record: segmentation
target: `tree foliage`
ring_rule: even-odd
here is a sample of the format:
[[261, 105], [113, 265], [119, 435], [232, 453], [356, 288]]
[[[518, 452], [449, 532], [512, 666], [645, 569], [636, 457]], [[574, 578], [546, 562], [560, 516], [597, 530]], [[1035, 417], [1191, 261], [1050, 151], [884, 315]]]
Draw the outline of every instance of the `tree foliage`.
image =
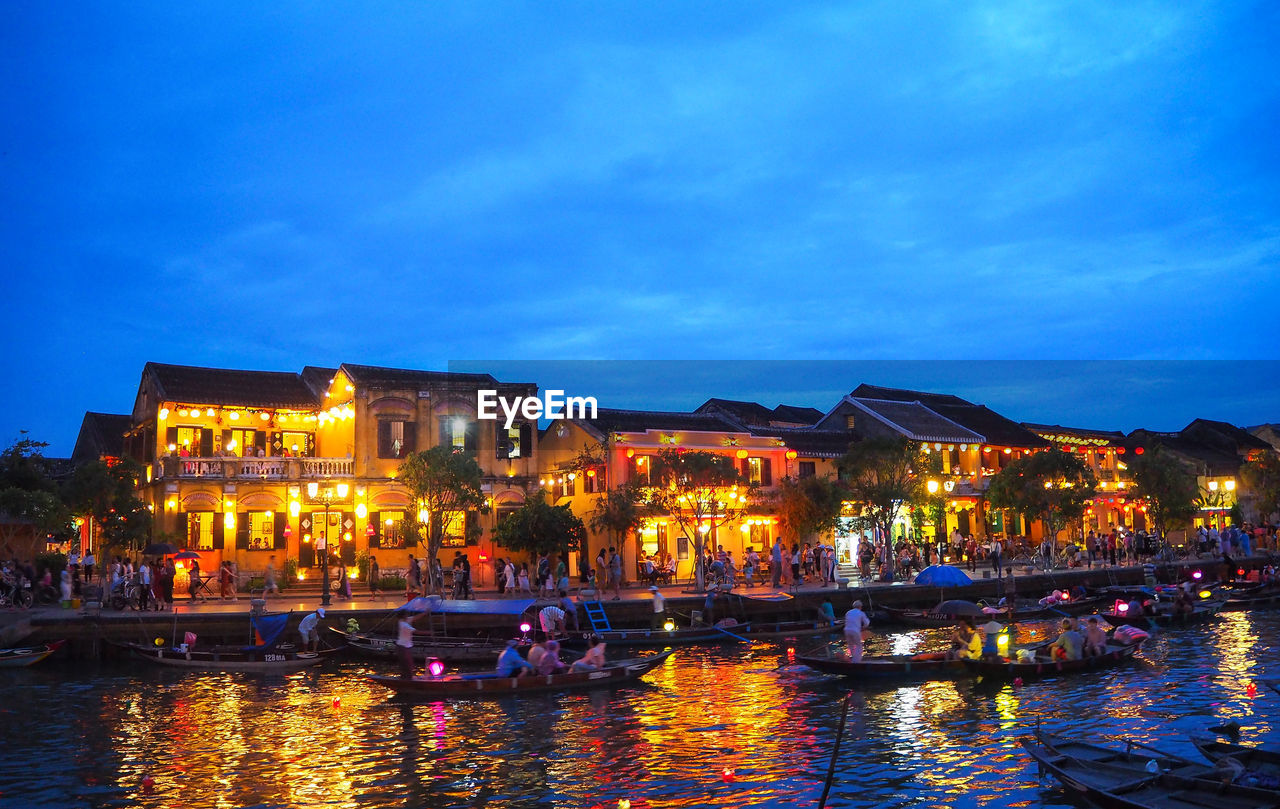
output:
[[92, 518], [100, 530], [103, 545], [109, 548], [122, 548], [137, 550], [146, 544], [151, 533], [153, 516], [145, 504], [137, 495], [137, 486], [142, 470], [136, 462], [126, 459], [113, 463], [97, 460], [78, 466], [64, 488], [64, 500], [76, 515]]
[[451, 516], [473, 511], [488, 512], [487, 500], [482, 489], [482, 470], [472, 455], [441, 445], [411, 454], [400, 464], [397, 477], [408, 489], [416, 510], [425, 511], [427, 516], [425, 535], [428, 559], [436, 560], [443, 543], [445, 528]]
[[575, 549], [585, 551], [586, 530], [582, 520], [572, 513], [568, 505], [549, 505], [541, 496], [530, 497], [518, 510], [509, 514], [498, 524], [494, 538], [504, 547], [511, 550], [540, 554], [565, 553]]
[[[855, 523], [885, 538], [891, 548], [892, 526], [905, 504], [923, 501], [927, 494], [924, 477], [918, 474], [925, 462], [916, 443], [904, 438], [874, 438], [855, 443], [838, 463], [850, 499], [856, 506]], [[887, 552], [881, 565], [886, 574], [892, 576], [894, 562], [892, 552]]]
[[1133, 495], [1147, 500], [1148, 512], [1157, 533], [1162, 537], [1166, 537], [1168, 530], [1189, 520], [1196, 511], [1199, 494], [1196, 476], [1188, 467], [1158, 444], [1144, 454], [1135, 456], [1129, 464], [1129, 470], [1135, 480]]
[[608, 491], [604, 496], [597, 499], [589, 519], [591, 530], [598, 533], [603, 532], [609, 534], [620, 554], [629, 534], [639, 528], [652, 512], [642, 487], [629, 482]]
[[847, 495], [844, 487], [837, 481], [828, 476], [815, 476], [797, 479], [788, 477], [781, 480], [777, 497], [776, 510], [781, 527], [797, 541], [804, 541], [810, 537], [828, 532], [835, 528], [840, 517], [843, 503]]
[[1022, 457], [1007, 466], [993, 477], [986, 494], [992, 507], [1016, 510], [1029, 520], [1040, 520], [1044, 523], [1047, 538], [1055, 543], [1058, 531], [1070, 521], [1083, 517], [1089, 499], [1095, 495], [1097, 481], [1090, 467], [1077, 455], [1061, 451], [1055, 448]]
[[1242, 481], [1251, 493], [1257, 506], [1259, 521], [1266, 521], [1280, 512], [1280, 456], [1273, 452], [1266, 452], [1256, 459], [1241, 466], [1240, 473]]
[[706, 450], [688, 451], [668, 449], [654, 455], [649, 502], [656, 512], [667, 514], [695, 549], [695, 577], [697, 589], [701, 590], [705, 587], [704, 550], [706, 538], [714, 529], [734, 523], [746, 513], [751, 487], [743, 478], [731, 458]]
[[[31, 523], [38, 534], [70, 535], [70, 516], [51, 474], [48, 462], [41, 453], [48, 444], [23, 437], [16, 441], [0, 455], [0, 511], [14, 520]], [[15, 537], [5, 537], [6, 543]]]

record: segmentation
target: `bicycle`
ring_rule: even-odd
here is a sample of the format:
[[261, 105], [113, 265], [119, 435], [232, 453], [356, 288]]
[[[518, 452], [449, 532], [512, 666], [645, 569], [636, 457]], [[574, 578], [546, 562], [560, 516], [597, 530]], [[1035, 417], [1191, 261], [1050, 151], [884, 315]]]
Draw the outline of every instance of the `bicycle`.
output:
[[11, 606], [26, 610], [31, 607], [34, 601], [34, 597], [25, 580], [12, 581], [5, 578], [0, 584], [0, 607], [7, 607]]
[[112, 592], [109, 603], [111, 608], [122, 612], [126, 607], [132, 609], [139, 609], [141, 604], [141, 585], [135, 582], [120, 582]]

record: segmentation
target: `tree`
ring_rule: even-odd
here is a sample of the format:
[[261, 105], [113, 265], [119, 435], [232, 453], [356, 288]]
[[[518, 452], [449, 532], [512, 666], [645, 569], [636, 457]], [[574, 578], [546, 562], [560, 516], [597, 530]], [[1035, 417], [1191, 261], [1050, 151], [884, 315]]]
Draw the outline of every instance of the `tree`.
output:
[[1150, 517], [1157, 533], [1162, 539], [1166, 537], [1168, 529], [1185, 522], [1196, 512], [1196, 502], [1199, 495], [1196, 477], [1190, 469], [1158, 444], [1144, 454], [1135, 456], [1128, 466], [1136, 486], [1131, 495], [1146, 499]]
[[881, 567], [884, 577], [891, 580], [894, 570], [892, 527], [905, 504], [925, 501], [927, 493], [924, 477], [916, 473], [925, 464], [917, 444], [905, 438], [874, 438], [855, 443], [838, 463], [849, 497], [859, 511], [854, 521], [860, 528], [873, 530], [874, 535], [884, 538], [886, 545]]
[[643, 488], [630, 481], [607, 492], [604, 497], [597, 500], [589, 519], [591, 531], [608, 533], [621, 556], [627, 535], [640, 527], [651, 512]]
[[668, 515], [695, 550], [695, 578], [697, 591], [703, 590], [705, 585], [704, 545], [707, 537], [719, 527], [733, 523], [745, 515], [751, 487], [743, 478], [731, 458], [705, 450], [689, 451], [668, 448], [654, 456], [649, 503], [654, 510]]
[[1017, 510], [1028, 519], [1042, 521], [1051, 547], [1056, 550], [1057, 531], [1069, 522], [1083, 517], [1089, 499], [1095, 495], [1097, 482], [1092, 470], [1080, 457], [1054, 448], [1022, 457], [1007, 466], [992, 478], [986, 495], [992, 507]]
[[540, 554], [565, 553], [575, 548], [585, 551], [584, 544], [586, 533], [585, 527], [581, 519], [574, 515], [568, 505], [555, 506], [548, 504], [540, 495], [528, 499], [520, 508], [506, 516], [496, 528], [495, 539], [504, 547], [511, 550]]
[[[474, 510], [486, 514], [488, 510], [487, 500], [481, 486], [482, 471], [474, 456], [440, 444], [427, 450], [411, 454], [400, 464], [397, 477], [408, 489], [413, 502], [420, 512], [425, 512], [427, 557], [433, 565], [437, 563], [447, 524], [453, 516]], [[430, 585], [433, 589], [436, 583], [432, 581]]]
[[[33, 555], [37, 548], [36, 540], [49, 534], [70, 535], [70, 514], [58, 492], [58, 488], [51, 475], [49, 465], [41, 452], [48, 444], [23, 437], [15, 442], [0, 455], [0, 512], [8, 515], [9, 520], [0, 527], [0, 549], [8, 547], [10, 553], [18, 553], [18, 543], [25, 543], [24, 555]], [[20, 538], [23, 524], [30, 526], [30, 534]]]
[[137, 483], [142, 471], [137, 463], [129, 459], [112, 463], [97, 460], [78, 466], [62, 492], [66, 503], [76, 515], [91, 518], [99, 529], [103, 546], [139, 550], [149, 539], [153, 520], [151, 512], [137, 495]]
[[1273, 514], [1280, 512], [1280, 456], [1272, 452], [1266, 452], [1257, 458], [1242, 465], [1240, 472], [1241, 479], [1254, 498], [1257, 508], [1259, 522], [1267, 522]]
[[828, 476], [811, 476], [799, 479], [785, 477], [780, 482], [776, 505], [776, 511], [781, 527], [788, 532], [798, 541], [804, 541], [811, 536], [820, 535], [833, 530], [838, 522], [846, 495], [844, 487], [837, 481]]

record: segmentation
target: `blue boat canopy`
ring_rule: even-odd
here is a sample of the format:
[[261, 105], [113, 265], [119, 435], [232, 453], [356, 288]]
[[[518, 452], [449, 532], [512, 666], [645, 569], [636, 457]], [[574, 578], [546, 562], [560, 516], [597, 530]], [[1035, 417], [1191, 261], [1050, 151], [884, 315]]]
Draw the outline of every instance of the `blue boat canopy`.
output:
[[397, 611], [418, 612], [431, 612], [437, 614], [504, 615], [519, 616], [537, 603], [535, 599], [500, 600], [496, 599], [476, 600], [448, 600], [433, 596], [415, 598], [398, 608]]

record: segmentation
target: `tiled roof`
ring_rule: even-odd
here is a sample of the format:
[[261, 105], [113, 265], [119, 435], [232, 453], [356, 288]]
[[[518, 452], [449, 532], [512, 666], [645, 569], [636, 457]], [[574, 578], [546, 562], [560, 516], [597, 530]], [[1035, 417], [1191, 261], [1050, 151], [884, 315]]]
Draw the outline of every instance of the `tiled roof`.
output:
[[857, 398], [861, 398], [907, 402], [920, 402], [930, 407], [934, 404], [959, 405], [972, 405], [972, 403], [953, 395], [932, 393], [902, 389], [891, 388], [862, 384], [849, 395]]
[[931, 442], [980, 443], [984, 442], [984, 435], [960, 425], [918, 402], [858, 398], [850, 397], [848, 401], [882, 421], [912, 440]]
[[694, 413], [712, 413], [719, 412], [726, 413], [746, 425], [763, 425], [768, 424], [771, 414], [769, 409], [756, 402], [711, 398], [696, 409]]
[[71, 460], [77, 463], [90, 462], [106, 456], [120, 458], [124, 453], [124, 434], [132, 427], [132, 419], [130, 415], [86, 412], [76, 441]]
[[796, 450], [799, 456], [839, 458], [845, 454], [854, 438], [847, 430], [820, 430], [809, 428], [753, 427], [750, 431], [752, 435], [778, 438], [783, 441], [788, 449]]
[[823, 418], [824, 413], [816, 408], [790, 405], [778, 405], [772, 412], [771, 422], [780, 423], [794, 423], [810, 425], [814, 425]]
[[324, 394], [328, 391], [337, 372], [336, 368], [313, 366], [305, 366], [301, 373], [302, 380], [315, 394], [319, 398], [323, 398]]
[[1032, 423], [1022, 422], [1023, 427], [1051, 441], [1061, 437], [1068, 439], [1079, 439], [1103, 441], [1114, 443], [1121, 441], [1126, 435], [1120, 431], [1107, 431]]
[[299, 374], [291, 372], [254, 371], [185, 366], [148, 362], [143, 373], [152, 377], [160, 400], [178, 403], [302, 408], [318, 406], [320, 399], [304, 382]]
[[[1233, 445], [1234, 450], [1262, 450], [1271, 449], [1271, 445], [1260, 438], [1241, 428], [1226, 422], [1203, 419], [1196, 419], [1181, 431], [1183, 435], [1192, 435], [1198, 438], [1203, 438], [1224, 448], [1229, 445]], [[1220, 437], [1221, 441], [1213, 440], [1215, 436]]]
[[938, 403], [928, 405], [938, 413], [984, 436], [987, 443], [999, 446], [1026, 448], [1039, 448], [1051, 446], [1048, 441], [1017, 423], [981, 405], [952, 405]]
[[1232, 475], [1237, 473], [1241, 463], [1240, 457], [1233, 452], [1221, 450], [1209, 445], [1178, 433], [1158, 432], [1139, 429], [1130, 433], [1125, 440], [1125, 446], [1131, 450], [1140, 446], [1149, 449], [1158, 444], [1175, 453], [1198, 462], [1203, 466], [1200, 472], [1207, 472], [1212, 475]]
[[488, 373], [460, 373], [403, 369], [342, 363], [341, 369], [357, 384], [376, 387], [396, 387], [417, 388], [429, 386], [451, 384], [496, 386], [499, 382]]
[[599, 408], [595, 419], [578, 420], [605, 434], [621, 432], [643, 432], [648, 430], [726, 432], [742, 433], [743, 429], [723, 416], [707, 413], [630, 410]]

